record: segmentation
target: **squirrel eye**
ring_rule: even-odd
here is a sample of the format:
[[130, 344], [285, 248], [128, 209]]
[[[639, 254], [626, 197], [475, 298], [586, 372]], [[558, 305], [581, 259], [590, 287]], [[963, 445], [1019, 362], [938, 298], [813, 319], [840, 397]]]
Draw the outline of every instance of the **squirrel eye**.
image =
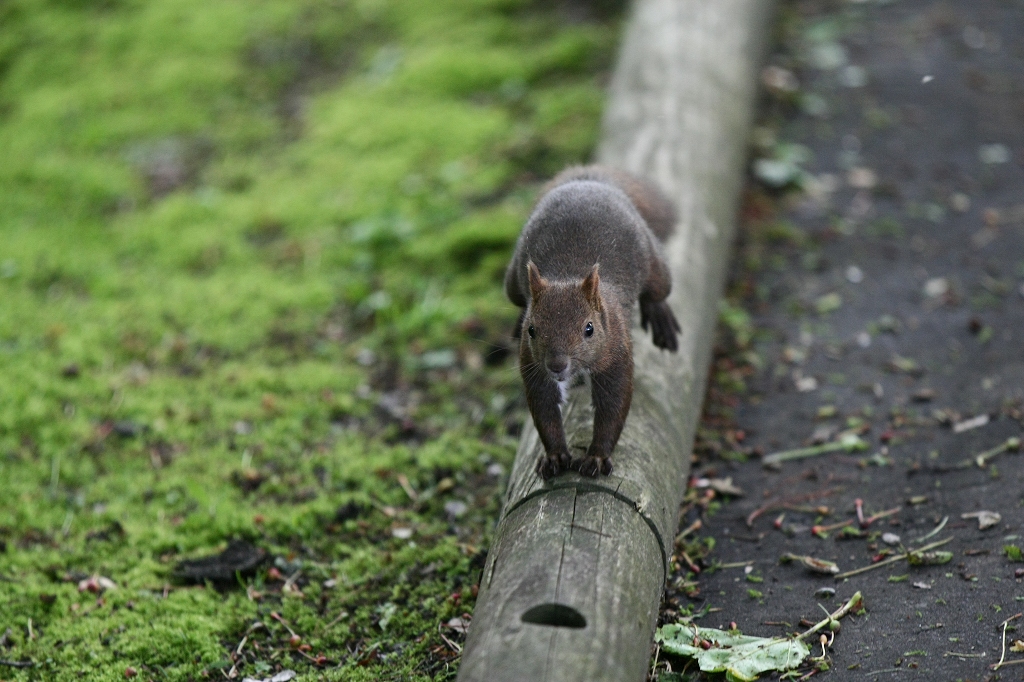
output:
[[531, 338], [535, 338], [535, 329], [533, 325], [530, 325], [527, 330], [530, 337]]
[[594, 328], [591, 322], [588, 322], [585, 327], [585, 335], [588, 337], [592, 336], [594, 332]]

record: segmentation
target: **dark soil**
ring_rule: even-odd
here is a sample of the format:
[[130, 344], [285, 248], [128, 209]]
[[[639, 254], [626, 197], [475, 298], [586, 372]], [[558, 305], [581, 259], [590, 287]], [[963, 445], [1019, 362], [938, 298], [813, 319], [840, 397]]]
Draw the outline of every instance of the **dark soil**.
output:
[[[1024, 376], [1024, 2], [1004, 0], [909, 1], [783, 3], [779, 46], [768, 62], [796, 76], [800, 89], [764, 95], [759, 136], [763, 156], [779, 156], [780, 143], [802, 143], [814, 153], [792, 185], [769, 192], [753, 178], [732, 298], [752, 315], [752, 343], [735, 340], [719, 360], [695, 476], [731, 478], [746, 494], [708, 511], [700, 535], [717, 540], [705, 564], [751, 562], [749, 575], [741, 567], [702, 572], [692, 599], [670, 590], [663, 613], [712, 607], [697, 623], [720, 628], [734, 621], [745, 634], [770, 636], [802, 631], [801, 618], [816, 622], [860, 589], [867, 613], [846, 618], [829, 654], [831, 679], [1024, 680], [1024, 665], [990, 669], [1001, 657], [1004, 621], [1024, 610], [1023, 564], [1010, 561], [1003, 546], [1024, 544], [1024, 452], [1005, 452], [977, 466], [974, 457], [1022, 434]], [[843, 580], [809, 573], [795, 563], [779, 564], [782, 554], [810, 555], [835, 562], [844, 571], [870, 565], [882, 552], [922, 546], [916, 542], [948, 517], [945, 527], [926, 542], [948, 539], [949, 563], [918, 568], [899, 562]], [[791, 461], [772, 471], [758, 456], [837, 438], [845, 428], [861, 434], [869, 448]], [[864, 515], [897, 509], [866, 528], [867, 538], [841, 540], [838, 529], [818, 538], [811, 527], [854, 520], [856, 499], [862, 499]], [[1002, 520], [983, 531], [969, 512], [996, 511]], [[1022, 619], [1007, 624], [1007, 646], [1021, 636]], [[765, 504], [789, 503], [762, 513], [748, 526], [747, 517]], [[971, 419], [987, 423], [958, 432], [951, 426]], [[833, 599], [815, 595], [821, 587], [835, 587]], [[899, 544], [885, 544], [882, 533], [899, 535]], [[698, 515], [694, 505], [682, 526]], [[668, 659], [677, 672], [685, 661]]]

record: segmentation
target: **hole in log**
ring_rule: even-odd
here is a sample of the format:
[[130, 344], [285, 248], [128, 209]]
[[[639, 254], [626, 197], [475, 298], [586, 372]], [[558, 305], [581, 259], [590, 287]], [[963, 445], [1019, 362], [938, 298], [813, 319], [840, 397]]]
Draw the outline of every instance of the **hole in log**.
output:
[[546, 603], [531, 608], [522, 614], [521, 618], [522, 622], [543, 625], [576, 629], [586, 628], [586, 620], [580, 612], [569, 606], [556, 603]]

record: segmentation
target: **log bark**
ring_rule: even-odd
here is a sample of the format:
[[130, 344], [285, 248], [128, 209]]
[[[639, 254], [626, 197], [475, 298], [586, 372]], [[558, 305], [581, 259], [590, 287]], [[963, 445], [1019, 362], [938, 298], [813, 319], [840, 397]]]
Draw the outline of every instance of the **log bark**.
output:
[[[542, 448], [531, 422], [524, 431], [510, 477], [505, 504], [482, 576], [480, 593], [457, 677], [462, 681], [547, 680], [644, 680], [647, 670], [660, 601], [676, 531], [678, 509], [686, 487], [695, 428], [700, 415], [717, 316], [734, 228], [759, 67], [772, 9], [772, 0], [639, 0], [635, 3], [611, 86], [598, 161], [654, 179], [676, 203], [680, 219], [666, 250], [673, 275], [672, 307], [683, 329], [677, 354], [660, 351], [638, 327], [634, 327], [635, 387], [631, 411], [613, 456], [614, 474], [590, 480], [569, 472], [544, 483], [534, 472]], [[576, 389], [563, 412], [568, 443], [577, 455], [590, 442], [593, 414], [587, 390]]]

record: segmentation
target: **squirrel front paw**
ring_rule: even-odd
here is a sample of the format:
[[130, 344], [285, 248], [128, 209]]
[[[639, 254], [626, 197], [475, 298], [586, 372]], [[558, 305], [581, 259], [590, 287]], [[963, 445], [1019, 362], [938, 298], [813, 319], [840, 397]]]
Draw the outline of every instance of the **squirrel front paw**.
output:
[[572, 468], [582, 475], [588, 477], [595, 478], [599, 475], [609, 475], [613, 469], [610, 457], [589, 455], [572, 463]]
[[570, 468], [571, 458], [567, 451], [562, 453], [550, 454], [542, 456], [538, 462], [537, 469], [537, 473], [545, 480], [554, 477]]

